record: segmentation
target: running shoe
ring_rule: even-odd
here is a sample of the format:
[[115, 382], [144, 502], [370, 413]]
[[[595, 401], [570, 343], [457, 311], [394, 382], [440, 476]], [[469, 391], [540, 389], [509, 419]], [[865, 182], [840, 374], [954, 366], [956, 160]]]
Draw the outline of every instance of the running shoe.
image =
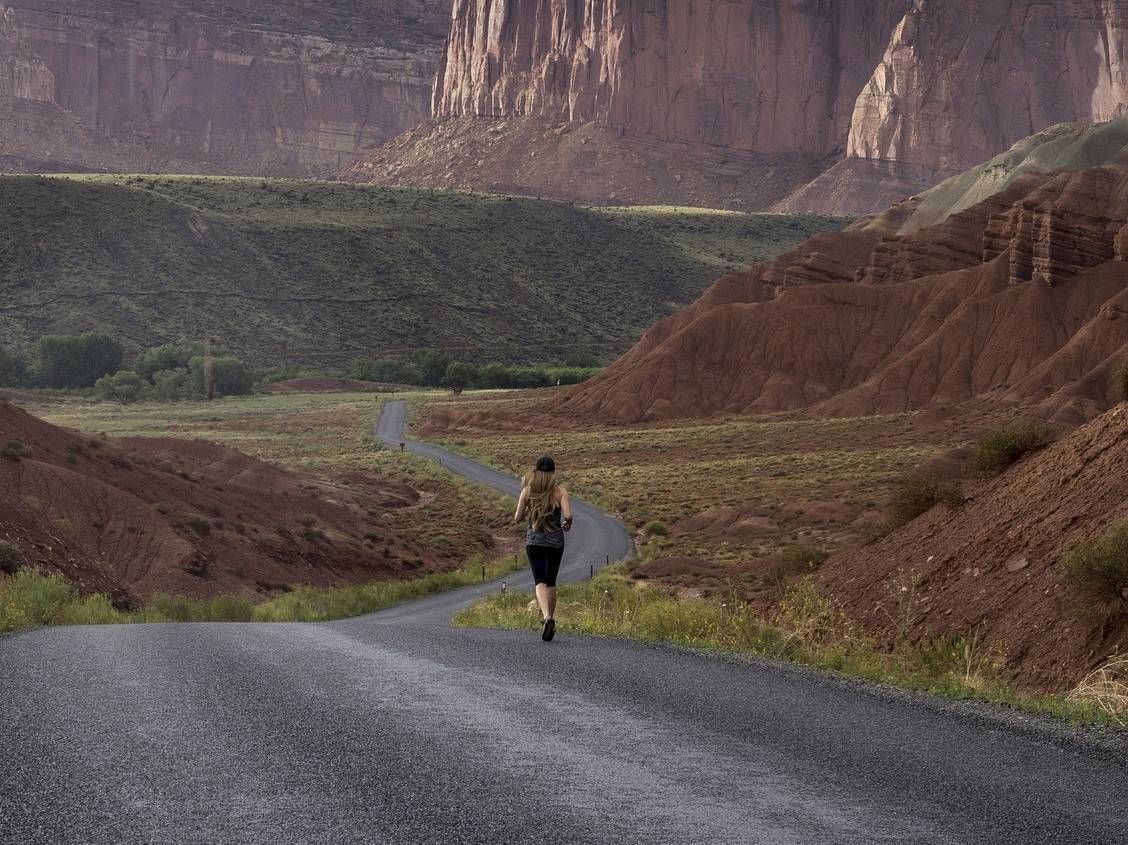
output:
[[554, 619], [549, 619], [545, 621], [542, 633], [542, 639], [547, 642], [553, 640], [556, 625]]

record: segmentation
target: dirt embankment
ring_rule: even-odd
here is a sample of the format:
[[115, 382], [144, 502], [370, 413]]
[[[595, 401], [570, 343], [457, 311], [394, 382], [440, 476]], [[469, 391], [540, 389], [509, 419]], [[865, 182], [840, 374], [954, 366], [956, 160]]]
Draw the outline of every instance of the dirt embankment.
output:
[[851, 616], [890, 641], [902, 632], [919, 641], [936, 634], [951, 636], [976, 632], [985, 653], [997, 653], [1023, 685], [1047, 689], [1068, 687], [1114, 652], [1128, 650], [1128, 616], [1084, 601], [1064, 573], [1063, 558], [1072, 547], [1101, 535], [1110, 525], [1128, 519], [1128, 404], [1121, 404], [994, 479], [975, 483], [968, 488], [969, 501], [960, 509], [939, 505], [906, 526], [873, 543], [829, 558], [816, 578]]
[[160, 592], [202, 597], [228, 592], [265, 593], [294, 584], [331, 585], [404, 577], [458, 565], [454, 552], [445, 557], [395, 536], [381, 519], [385, 512], [417, 506], [421, 494], [410, 486], [351, 472], [332, 481], [288, 472], [226, 448], [202, 442], [160, 438], [107, 439], [55, 427], [7, 403], [0, 403], [0, 539], [17, 545], [28, 563], [67, 576], [84, 592], [108, 592], [125, 607]]

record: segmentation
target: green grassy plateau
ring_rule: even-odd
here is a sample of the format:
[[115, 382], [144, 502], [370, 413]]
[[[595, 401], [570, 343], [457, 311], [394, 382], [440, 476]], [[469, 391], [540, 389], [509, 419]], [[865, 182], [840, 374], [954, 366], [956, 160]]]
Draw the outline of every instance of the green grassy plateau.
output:
[[754, 215], [674, 208], [589, 208], [536, 199], [320, 182], [215, 177], [81, 176], [68, 177], [0, 176], [0, 346], [27, 350], [39, 335], [104, 330], [124, 342], [129, 353], [183, 336], [213, 338], [252, 364], [340, 366], [360, 354], [381, 355], [422, 347], [452, 347], [460, 358], [518, 363], [557, 361], [580, 348], [610, 359], [658, 319], [696, 297], [715, 277], [784, 251], [817, 231], [840, 227], [843, 220], [811, 216]]

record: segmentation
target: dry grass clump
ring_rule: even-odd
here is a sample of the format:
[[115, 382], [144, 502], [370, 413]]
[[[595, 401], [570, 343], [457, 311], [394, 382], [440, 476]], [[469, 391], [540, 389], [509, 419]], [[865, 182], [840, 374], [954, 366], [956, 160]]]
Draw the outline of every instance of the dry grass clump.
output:
[[1085, 677], [1068, 696], [1068, 701], [1093, 705], [1121, 726], [1128, 726], [1128, 655], [1120, 655], [1111, 659]]

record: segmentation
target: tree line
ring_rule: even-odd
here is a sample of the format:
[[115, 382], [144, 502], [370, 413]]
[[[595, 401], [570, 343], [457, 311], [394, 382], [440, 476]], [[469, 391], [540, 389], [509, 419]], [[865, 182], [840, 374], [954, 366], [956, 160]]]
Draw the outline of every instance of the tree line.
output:
[[493, 363], [479, 365], [453, 359], [446, 351], [431, 349], [421, 351], [408, 359], [360, 357], [356, 360], [349, 375], [353, 378], [368, 381], [428, 387], [445, 387], [457, 393], [467, 389], [532, 389], [580, 383], [594, 376], [600, 370], [600, 361], [588, 353], [576, 353], [567, 358], [564, 366], [516, 366]]
[[254, 390], [255, 375], [237, 357], [219, 351], [209, 356], [205, 343], [183, 339], [151, 348], [138, 355], [131, 367], [123, 366], [125, 347], [113, 337], [95, 331], [77, 335], [48, 335], [38, 339], [29, 362], [16, 353], [0, 349], [0, 385], [12, 387], [38, 387], [58, 389], [93, 389], [99, 398], [129, 403], [142, 399], [175, 399], [247, 394]]
[[[146, 399], [196, 399], [253, 393], [258, 378], [236, 357], [221, 350], [208, 351], [204, 342], [183, 339], [144, 350], [126, 367], [124, 346], [111, 336], [93, 331], [80, 334], [43, 336], [37, 342], [28, 361], [16, 353], [0, 349], [0, 386], [84, 390], [92, 389], [99, 398], [126, 403]], [[427, 387], [445, 387], [457, 393], [467, 389], [532, 389], [583, 382], [599, 371], [600, 360], [583, 352], [570, 356], [563, 366], [514, 366], [497, 363], [479, 365], [453, 359], [446, 351], [429, 348], [404, 359], [363, 357], [356, 360], [348, 376], [365, 381]], [[281, 370], [266, 380], [279, 380], [293, 375]]]

